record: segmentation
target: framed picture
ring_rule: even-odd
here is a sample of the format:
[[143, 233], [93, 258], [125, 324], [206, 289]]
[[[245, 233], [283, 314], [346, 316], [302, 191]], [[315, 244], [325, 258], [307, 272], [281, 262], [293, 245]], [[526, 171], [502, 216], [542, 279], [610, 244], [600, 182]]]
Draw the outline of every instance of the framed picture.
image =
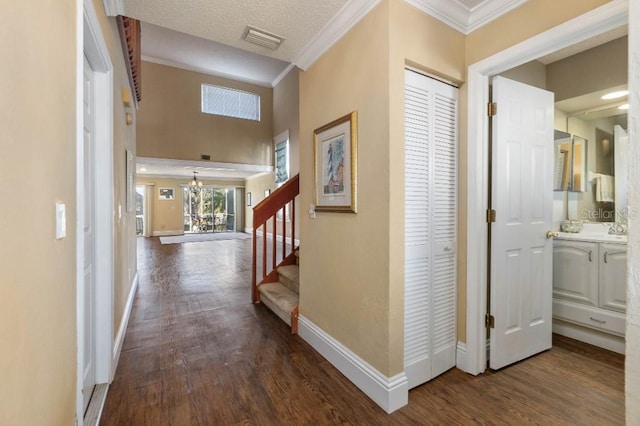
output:
[[158, 189], [158, 199], [161, 200], [174, 200], [174, 188], [171, 188], [163, 187]]
[[314, 198], [317, 211], [349, 212], [357, 213], [357, 110], [313, 131], [314, 133]]
[[251, 206], [251, 192], [247, 192], [246, 197], [246, 204], [247, 206]]
[[126, 186], [126, 212], [133, 212], [135, 208], [136, 203], [135, 174], [135, 162], [133, 154], [131, 150], [125, 150], [125, 154]]

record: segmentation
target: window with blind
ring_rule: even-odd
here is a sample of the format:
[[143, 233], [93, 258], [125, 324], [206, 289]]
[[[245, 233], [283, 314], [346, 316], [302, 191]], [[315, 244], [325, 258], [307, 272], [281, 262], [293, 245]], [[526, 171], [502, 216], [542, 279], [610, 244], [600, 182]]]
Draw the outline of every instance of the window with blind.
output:
[[202, 84], [202, 98], [201, 109], [203, 113], [251, 120], [260, 121], [260, 96], [257, 94], [219, 86]]

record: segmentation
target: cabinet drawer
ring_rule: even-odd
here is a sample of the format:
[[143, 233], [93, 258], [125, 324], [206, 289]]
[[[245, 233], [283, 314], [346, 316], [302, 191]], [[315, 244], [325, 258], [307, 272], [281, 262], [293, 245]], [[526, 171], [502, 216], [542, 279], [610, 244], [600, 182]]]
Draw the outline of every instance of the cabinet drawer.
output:
[[553, 299], [553, 317], [570, 322], [591, 328], [619, 335], [624, 337], [625, 331], [625, 315], [620, 313], [605, 310], [563, 300]]

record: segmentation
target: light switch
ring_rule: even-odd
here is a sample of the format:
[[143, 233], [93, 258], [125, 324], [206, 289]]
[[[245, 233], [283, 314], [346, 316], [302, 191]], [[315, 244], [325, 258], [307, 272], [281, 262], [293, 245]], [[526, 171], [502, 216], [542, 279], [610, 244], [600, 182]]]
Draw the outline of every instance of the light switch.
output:
[[66, 208], [64, 203], [56, 203], [56, 239], [61, 239], [66, 237]]

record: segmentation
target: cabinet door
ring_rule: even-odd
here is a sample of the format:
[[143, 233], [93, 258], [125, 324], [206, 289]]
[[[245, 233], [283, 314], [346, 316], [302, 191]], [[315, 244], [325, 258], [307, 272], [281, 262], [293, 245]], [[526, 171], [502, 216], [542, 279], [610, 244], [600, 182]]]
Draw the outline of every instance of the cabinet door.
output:
[[600, 243], [600, 254], [599, 277], [600, 281], [599, 290], [599, 304], [601, 308], [609, 309], [624, 313], [626, 310], [626, 293], [627, 271], [627, 245], [619, 244]]
[[555, 240], [553, 251], [553, 297], [593, 306], [598, 306], [598, 244], [588, 242]]

